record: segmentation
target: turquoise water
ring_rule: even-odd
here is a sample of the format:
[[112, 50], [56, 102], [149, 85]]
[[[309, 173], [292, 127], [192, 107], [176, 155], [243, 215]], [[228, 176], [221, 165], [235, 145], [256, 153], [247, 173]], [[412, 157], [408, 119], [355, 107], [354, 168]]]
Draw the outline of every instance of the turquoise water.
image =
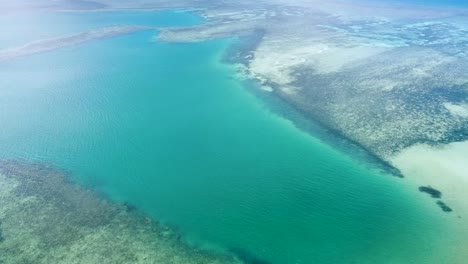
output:
[[[0, 157], [49, 162], [68, 171], [73, 179], [118, 201], [129, 202], [153, 217], [177, 228], [188, 242], [215, 250], [231, 250], [245, 257], [273, 263], [411, 263], [438, 263], [450, 254], [440, 236], [451, 229], [445, 225], [444, 215], [427, 200], [423, 200], [401, 180], [371, 169], [365, 164], [330, 147], [316, 138], [299, 130], [290, 122], [273, 113], [238, 81], [232, 78], [234, 70], [220, 62], [223, 53], [235, 39], [186, 44], [159, 43], [153, 40], [154, 32], [146, 31], [111, 39], [101, 40], [54, 52], [21, 58], [0, 64]], [[188, 13], [163, 13], [163, 25], [184, 25], [200, 22]], [[89, 18], [100, 20], [101, 13], [90, 13], [79, 29], [94, 25]], [[117, 13], [117, 22], [123, 17], [136, 25], [146, 19], [132, 21], [134, 14]], [[157, 16], [161, 13], [143, 13], [145, 17]], [[105, 19], [113, 20], [112, 13], [107, 13]], [[76, 13], [70, 18], [77, 24]]]

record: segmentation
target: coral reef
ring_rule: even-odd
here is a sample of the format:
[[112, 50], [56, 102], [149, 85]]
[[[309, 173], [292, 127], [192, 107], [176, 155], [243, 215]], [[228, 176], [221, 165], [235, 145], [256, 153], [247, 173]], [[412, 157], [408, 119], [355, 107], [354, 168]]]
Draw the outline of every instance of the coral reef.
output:
[[226, 253], [206, 251], [188, 245], [180, 240], [180, 236], [169, 228], [149, 219], [131, 205], [110, 202], [92, 191], [81, 187], [67, 180], [64, 173], [50, 166], [13, 161], [0, 161], [0, 168], [0, 242], [0, 264], [17, 263], [166, 263], [214, 263], [242, 263], [236, 256]]

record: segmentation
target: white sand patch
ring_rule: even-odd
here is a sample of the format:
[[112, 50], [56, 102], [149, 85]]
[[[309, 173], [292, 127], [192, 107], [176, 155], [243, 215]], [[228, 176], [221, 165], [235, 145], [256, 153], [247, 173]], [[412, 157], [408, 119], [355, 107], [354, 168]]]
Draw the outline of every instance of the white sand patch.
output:
[[288, 50], [285, 50], [272, 43], [261, 45], [258, 50], [255, 51], [255, 59], [250, 62], [250, 70], [256, 74], [263, 76], [272, 81], [278, 84], [285, 85], [291, 83], [295, 80], [293, 73], [295, 68], [306, 64], [311, 55], [322, 53], [328, 49], [328, 46], [320, 44], [316, 45], [306, 46], [292, 47]]
[[268, 92], [273, 92], [273, 88], [269, 86], [265, 85], [261, 85], [260, 88], [262, 90]]
[[461, 216], [464, 221], [468, 221], [468, 141], [458, 142], [440, 146], [416, 145], [405, 149], [391, 159], [391, 163], [396, 167], [400, 169], [410, 182], [420, 186], [425, 186], [429, 185], [441, 191], [442, 193], [442, 200], [454, 210], [453, 214]]
[[464, 103], [465, 104], [460, 104], [458, 105], [450, 103], [446, 102], [448, 103], [444, 103], [444, 107], [448, 109], [449, 110], [451, 114], [458, 116], [464, 117], [468, 117], [468, 104]]
[[285, 93], [286, 94], [291, 95], [296, 94], [299, 89], [298, 87], [286, 85], [287, 86], [283, 86], [280, 88], [281, 92]]
[[[389, 48], [378, 47], [374, 45], [356, 46], [342, 47], [326, 41], [321, 41], [314, 38], [305, 41], [294, 36], [287, 37], [274, 35], [267, 39], [266, 37], [254, 53], [253, 59], [249, 62], [249, 70], [255, 75], [264, 77], [270, 81], [280, 85], [287, 85], [293, 83], [296, 79], [298, 71], [305, 71], [309, 70], [315, 74], [326, 74], [336, 72], [348, 67], [352, 68], [353, 63], [363, 60], [389, 50]], [[324, 32], [320, 30], [313, 29], [316, 36], [331, 35], [335, 36], [337, 33]]]

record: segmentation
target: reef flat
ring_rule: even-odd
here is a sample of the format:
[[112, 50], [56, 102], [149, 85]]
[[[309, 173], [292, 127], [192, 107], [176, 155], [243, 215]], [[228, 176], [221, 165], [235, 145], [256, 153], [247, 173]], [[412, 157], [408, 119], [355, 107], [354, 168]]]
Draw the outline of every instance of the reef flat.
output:
[[0, 264], [25, 263], [182, 263], [210, 263], [214, 264], [229, 263], [242, 263], [235, 256], [219, 254], [202, 250], [189, 246], [180, 240], [177, 233], [140, 213], [130, 205], [110, 202], [104, 198], [67, 180], [65, 173], [43, 164], [33, 164], [15, 161], [0, 161]]

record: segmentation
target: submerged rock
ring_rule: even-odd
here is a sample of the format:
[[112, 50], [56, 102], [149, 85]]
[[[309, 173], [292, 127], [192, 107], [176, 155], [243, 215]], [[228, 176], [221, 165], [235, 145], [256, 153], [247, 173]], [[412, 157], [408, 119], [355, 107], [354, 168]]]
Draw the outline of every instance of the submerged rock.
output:
[[129, 212], [133, 212], [137, 210], [137, 207], [132, 204], [128, 202], [124, 202], [123, 205], [124, 206], [126, 211]]
[[442, 194], [439, 190], [435, 189], [430, 186], [421, 186], [418, 188], [420, 192], [424, 192], [429, 194], [433, 198], [441, 198]]
[[240, 259], [245, 263], [248, 264], [271, 264], [271, 262], [261, 259], [244, 249], [240, 248], [231, 248], [230, 251], [236, 255]]
[[452, 212], [453, 210], [442, 201], [440, 200], [436, 202], [439, 207], [445, 212]]

